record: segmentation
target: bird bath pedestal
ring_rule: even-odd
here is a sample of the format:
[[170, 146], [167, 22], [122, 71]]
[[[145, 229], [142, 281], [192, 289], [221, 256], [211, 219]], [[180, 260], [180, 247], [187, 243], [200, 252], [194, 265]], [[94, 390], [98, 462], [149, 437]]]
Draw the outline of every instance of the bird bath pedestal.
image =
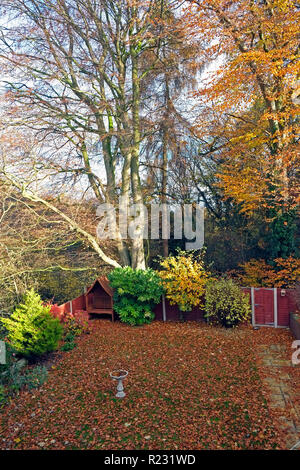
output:
[[125, 397], [125, 394], [123, 384], [123, 380], [127, 377], [128, 373], [128, 371], [124, 370], [115, 370], [112, 372], [110, 372], [110, 375], [112, 379], [117, 381], [117, 392], [116, 397], [121, 398]]

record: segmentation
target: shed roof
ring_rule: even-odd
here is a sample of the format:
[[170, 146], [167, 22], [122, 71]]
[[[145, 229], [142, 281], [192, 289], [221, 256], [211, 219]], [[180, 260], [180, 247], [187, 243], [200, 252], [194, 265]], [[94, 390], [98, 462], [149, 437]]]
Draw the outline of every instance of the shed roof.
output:
[[108, 278], [106, 276], [102, 276], [98, 278], [97, 278], [91, 286], [87, 288], [86, 295], [91, 292], [91, 291], [96, 284], [97, 283], [105, 290], [108, 295], [112, 297], [113, 295], [113, 290], [110, 285], [109, 282]]

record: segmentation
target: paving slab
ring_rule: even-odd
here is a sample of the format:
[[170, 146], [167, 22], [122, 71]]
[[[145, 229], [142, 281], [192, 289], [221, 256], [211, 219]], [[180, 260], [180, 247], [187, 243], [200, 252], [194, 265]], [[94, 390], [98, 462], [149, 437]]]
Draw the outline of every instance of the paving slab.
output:
[[285, 345], [275, 344], [270, 345], [258, 345], [257, 355], [264, 369], [264, 373], [263, 382], [269, 393], [269, 405], [272, 410], [279, 414], [278, 420], [282, 429], [286, 434], [286, 444], [288, 449], [294, 446], [300, 439], [300, 414], [299, 391], [294, 389], [290, 382], [291, 377], [287, 369], [294, 367], [291, 360], [286, 359], [286, 353], [287, 349]]

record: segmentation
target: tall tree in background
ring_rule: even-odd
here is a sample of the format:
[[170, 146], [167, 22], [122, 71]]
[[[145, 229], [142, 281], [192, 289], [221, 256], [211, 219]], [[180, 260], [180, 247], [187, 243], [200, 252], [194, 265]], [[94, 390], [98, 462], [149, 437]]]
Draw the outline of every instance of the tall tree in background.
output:
[[[243, 245], [247, 243], [248, 229], [259, 224], [264, 227], [264, 243], [259, 243], [260, 257], [287, 256], [296, 250], [295, 237], [297, 210], [297, 153], [299, 149], [299, 101], [297, 89], [299, 69], [299, 11], [293, 2], [200, 0], [186, 1], [184, 12], [181, 2], [163, 0], [2, 0], [1, 7], [8, 24], [1, 23], [0, 52], [6, 103], [1, 116], [1, 174], [5, 185], [14, 186], [23, 201], [41, 205], [51, 211], [105, 262], [111, 266], [128, 265], [144, 268], [145, 262], [142, 222], [137, 229], [137, 238], [125, 242], [117, 226], [114, 234], [119, 256], [107, 255], [105, 244], [95, 236], [96, 217], [88, 227], [61, 205], [59, 199], [72, 193], [78, 201], [88, 199], [96, 203], [108, 202], [116, 206], [120, 195], [129, 203], [150, 202], [204, 203], [211, 220], [218, 225], [218, 235], [233, 221], [245, 235]], [[188, 92], [197, 88], [192, 100], [188, 101]], [[168, 253], [168, 239], [163, 244], [164, 255]], [[246, 215], [253, 217], [248, 225]], [[261, 232], [251, 243], [261, 238]]]
[[[11, 27], [4, 27], [1, 43], [1, 57], [6, 67], [6, 72], [15, 78], [7, 80], [7, 96], [15, 106], [19, 106], [18, 115], [25, 118], [15, 120], [13, 124], [33, 128], [44, 141], [44, 151], [39, 159], [32, 164], [33, 172], [44, 178], [47, 170], [51, 169], [53, 175], [62, 173], [76, 177], [85, 176], [91, 189], [98, 200], [116, 204], [120, 194], [126, 202], [143, 203], [139, 172], [141, 144], [143, 140], [141, 106], [141, 94], [144, 80], [152, 73], [160, 58], [160, 52], [164, 39], [164, 14], [170, 3], [164, 0], [46, 0], [3, 0], [2, 5], [3, 11], [11, 20]], [[130, 247], [123, 240], [117, 228], [115, 236], [122, 264], [130, 264], [135, 268], [145, 268], [142, 224], [140, 224]], [[119, 263], [104, 256], [92, 240], [92, 244], [104, 260], [115, 267]], [[33, 192], [33, 185], [27, 185], [23, 197], [29, 197]], [[49, 155], [49, 146], [53, 151], [54, 141], [60, 150], [58, 158], [56, 151]], [[22, 180], [11, 177], [10, 182], [22, 186]], [[42, 198], [36, 194], [31, 196], [43, 203]], [[68, 153], [72, 158], [61, 158]]]
[[[197, 59], [197, 38], [188, 40], [181, 26], [181, 16], [177, 14], [170, 8], [165, 14], [165, 40], [161, 47], [160, 61], [155, 68], [155, 72], [145, 86], [143, 98], [151, 97], [151, 105], [148, 99], [144, 105], [150, 115], [147, 124], [152, 130], [145, 141], [143, 163], [146, 168], [145, 190], [155, 201], [164, 205], [170, 203], [183, 203], [179, 195], [172, 189], [174, 182], [170, 183], [169, 179], [171, 163], [177, 160], [186, 147], [187, 141], [190, 137], [190, 128], [193, 120], [192, 105], [189, 94], [197, 85], [202, 68]], [[168, 256], [168, 239], [162, 239], [162, 252], [164, 256]]]
[[[186, 20], [192, 34], [198, 35], [202, 44], [200, 53], [204, 61], [213, 63], [215, 67], [208, 74], [200, 89], [195, 95], [206, 106], [205, 113], [199, 117], [195, 132], [200, 136], [217, 135], [222, 136], [220, 143], [211, 150], [218, 153], [222, 159], [222, 167], [219, 173], [220, 183], [226, 195], [241, 204], [242, 211], [252, 213], [260, 207], [264, 210], [266, 220], [272, 233], [270, 244], [274, 244], [274, 237], [278, 236], [277, 244], [278, 250], [270, 256], [288, 255], [293, 249], [295, 232], [291, 233], [289, 222], [295, 227], [294, 222], [290, 220], [296, 214], [295, 207], [299, 202], [299, 120], [299, 48], [300, 12], [299, 7], [294, 1], [276, 0], [238, 0], [234, 1], [222, 0], [192, 0], [187, 3]], [[276, 232], [279, 219], [281, 230]], [[284, 247], [284, 253], [280, 253], [280, 246]]]

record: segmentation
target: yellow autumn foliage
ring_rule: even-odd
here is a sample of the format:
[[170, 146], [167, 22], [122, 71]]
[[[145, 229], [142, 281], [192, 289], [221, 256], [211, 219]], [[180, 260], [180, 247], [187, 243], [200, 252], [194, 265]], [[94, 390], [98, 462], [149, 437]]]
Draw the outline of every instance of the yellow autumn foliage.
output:
[[177, 304], [181, 311], [190, 311], [194, 307], [199, 306], [203, 306], [203, 298], [205, 287], [209, 277], [209, 273], [205, 269], [203, 260], [201, 256], [196, 256], [191, 252], [179, 251], [177, 255], [171, 255], [167, 258], [163, 259], [160, 263], [162, 270], [158, 272], [161, 279], [166, 293], [166, 297], [172, 306]]

